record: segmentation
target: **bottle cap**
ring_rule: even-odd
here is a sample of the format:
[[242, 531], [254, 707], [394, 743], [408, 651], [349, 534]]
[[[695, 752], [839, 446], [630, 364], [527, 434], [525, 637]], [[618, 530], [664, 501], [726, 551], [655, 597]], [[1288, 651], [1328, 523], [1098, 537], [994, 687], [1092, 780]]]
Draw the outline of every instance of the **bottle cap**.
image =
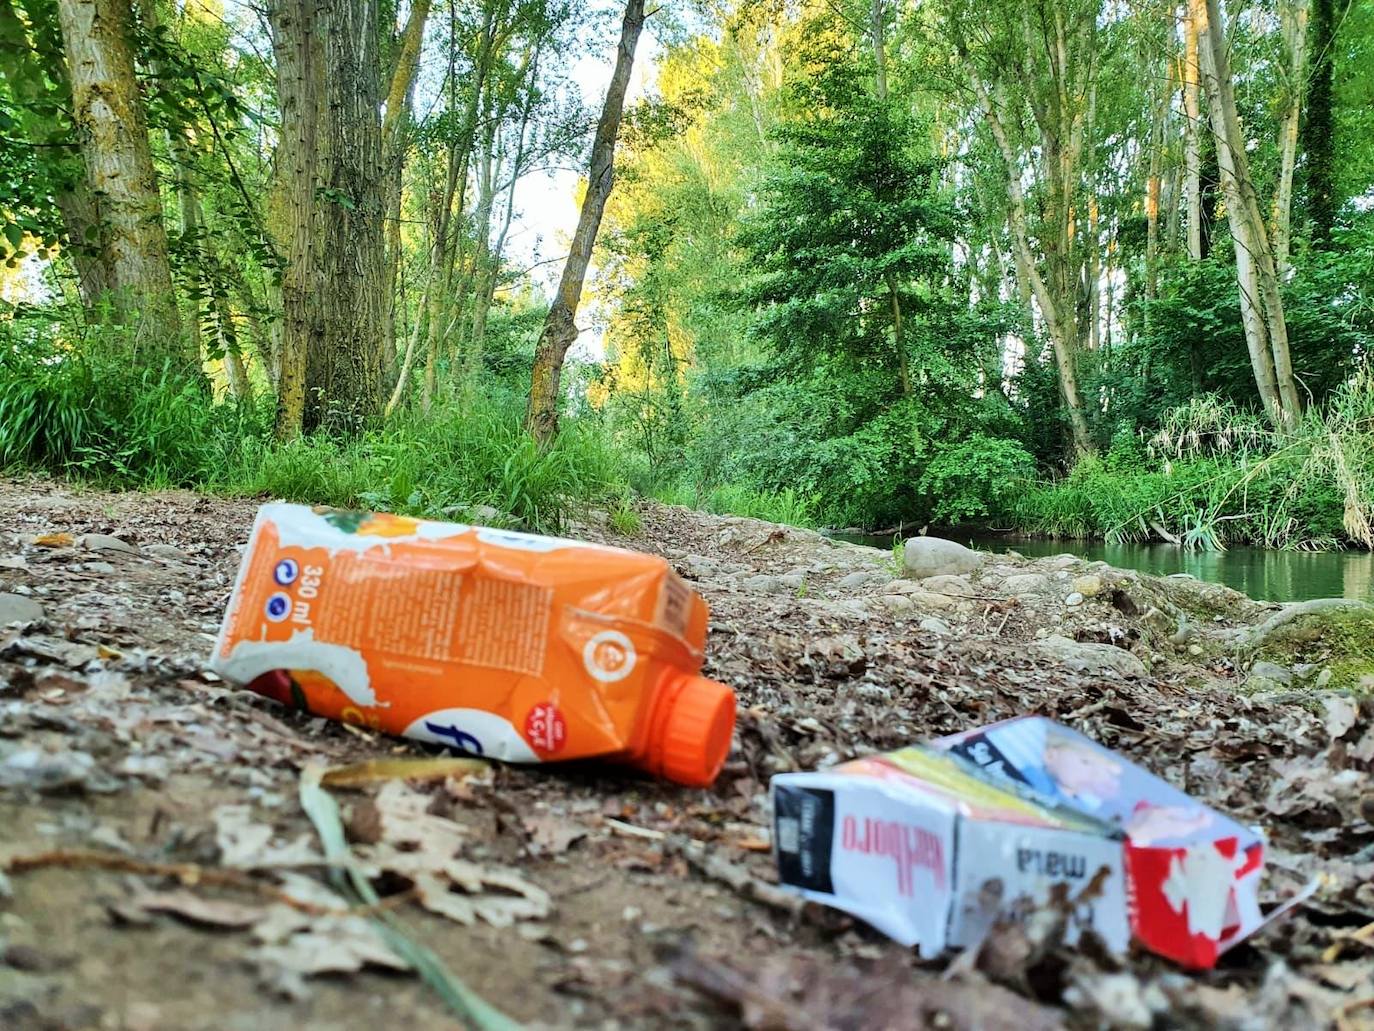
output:
[[656, 742], [661, 775], [668, 779], [690, 787], [707, 787], [715, 780], [730, 750], [736, 714], [736, 699], [733, 691], [725, 685], [703, 677], [687, 675], [667, 687], [670, 693]]

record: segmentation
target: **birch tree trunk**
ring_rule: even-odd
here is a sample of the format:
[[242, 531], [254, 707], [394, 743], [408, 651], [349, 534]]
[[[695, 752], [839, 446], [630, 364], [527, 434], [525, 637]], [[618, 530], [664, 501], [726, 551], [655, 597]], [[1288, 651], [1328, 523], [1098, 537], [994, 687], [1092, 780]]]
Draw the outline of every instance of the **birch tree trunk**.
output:
[[170, 360], [189, 372], [200, 368], [181, 327], [173, 287], [157, 175], [153, 165], [146, 115], [135, 75], [132, 39], [132, 13], [128, 0], [58, 0], [58, 9], [71, 84], [73, 114], [90, 194], [99, 199], [101, 261], [108, 273], [116, 310], [122, 322], [133, 327], [137, 356], [154, 362]]
[[1259, 393], [1272, 420], [1280, 427], [1292, 427], [1302, 412], [1289, 356], [1288, 339], [1274, 258], [1249, 170], [1247, 155], [1236, 109], [1225, 35], [1217, 0], [1190, 0], [1193, 17], [1198, 26], [1202, 76], [1205, 84], [1220, 173], [1236, 255], [1238, 284], [1248, 347]]
[[1287, 76], [1288, 101], [1281, 130], [1281, 157], [1279, 179], [1275, 195], [1272, 217], [1274, 254], [1278, 273], [1282, 275], [1289, 268], [1293, 185], [1306, 71], [1306, 44], [1309, 8], [1308, 0], [1293, 0], [1282, 8], [1285, 41], [1288, 47], [1289, 65]]
[[1202, 255], [1201, 216], [1201, 159], [1200, 136], [1202, 129], [1200, 98], [1200, 74], [1198, 37], [1199, 27], [1193, 13], [1193, 4], [1190, 0], [1184, 20], [1184, 35], [1185, 43], [1183, 69], [1185, 123], [1183, 187], [1187, 248], [1189, 259], [1200, 262]]
[[593, 142], [587, 185], [572, 246], [537, 345], [532, 373], [527, 427], [542, 444], [551, 440], [557, 434], [561, 374], [566, 354], [577, 335], [575, 319], [600, 222], [613, 185], [615, 147], [637, 43], [644, 20], [644, 0], [627, 0], [614, 70]]

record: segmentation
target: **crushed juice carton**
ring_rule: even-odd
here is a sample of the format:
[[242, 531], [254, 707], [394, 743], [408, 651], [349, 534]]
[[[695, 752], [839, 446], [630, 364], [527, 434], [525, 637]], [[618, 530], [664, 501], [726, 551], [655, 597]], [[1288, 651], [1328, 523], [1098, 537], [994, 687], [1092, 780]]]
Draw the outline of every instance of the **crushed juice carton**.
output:
[[977, 920], [984, 885], [996, 881], [1007, 903], [1044, 904], [1061, 885], [1075, 902], [1076, 927], [1091, 927], [1111, 948], [1122, 952], [1132, 938], [1151, 950], [1190, 967], [1213, 967], [1219, 955], [1263, 924], [1257, 898], [1264, 846], [1260, 836], [1073, 730], [1041, 717], [1020, 717], [899, 751], [852, 761], [826, 770], [773, 777], [774, 845], [781, 881], [810, 898], [852, 913], [926, 956], [973, 943], [986, 924]]
[[583, 542], [459, 524], [276, 503], [260, 507], [210, 665], [226, 678], [318, 715], [506, 761], [531, 763], [595, 757], [628, 763], [679, 783], [700, 787], [713, 781], [730, 750], [736, 701], [730, 688], [700, 676], [708, 617], [706, 603], [682, 582], [663, 558]]

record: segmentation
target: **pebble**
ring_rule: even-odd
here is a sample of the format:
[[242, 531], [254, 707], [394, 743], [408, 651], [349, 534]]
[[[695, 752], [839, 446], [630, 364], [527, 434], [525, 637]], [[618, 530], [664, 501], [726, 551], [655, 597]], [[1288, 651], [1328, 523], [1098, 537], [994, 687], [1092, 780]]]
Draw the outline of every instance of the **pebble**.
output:
[[83, 567], [86, 571], [103, 574], [114, 574], [115, 568], [112, 564], [101, 561], [90, 562], [85, 563]]
[[1080, 592], [1074, 591], [1065, 598], [1065, 604], [1069, 607], [1075, 607], [1080, 606], [1084, 603], [1085, 599], [1084, 595]]
[[1202, 655], [1204, 650], [1201, 645], [1195, 643], [1188, 646], [1188, 654], [1195, 657]]
[[1074, 591], [1088, 598], [1094, 597], [1101, 593], [1104, 585], [1100, 576], [1093, 574], [1088, 574], [1074, 578], [1073, 583]]
[[173, 545], [158, 542], [146, 545], [142, 550], [144, 554], [152, 557], [170, 561], [188, 562], [192, 559], [189, 554]]
[[112, 535], [93, 533], [87, 533], [78, 538], [78, 543], [87, 550], [94, 551], [107, 551], [133, 555], [139, 555], [139, 547]]
[[943, 620], [935, 617], [925, 617], [920, 621], [918, 625], [920, 629], [938, 636], [949, 636], [952, 632], [950, 625]]
[[0, 626], [12, 623], [36, 622], [45, 618], [44, 608], [37, 602], [20, 594], [0, 593]]

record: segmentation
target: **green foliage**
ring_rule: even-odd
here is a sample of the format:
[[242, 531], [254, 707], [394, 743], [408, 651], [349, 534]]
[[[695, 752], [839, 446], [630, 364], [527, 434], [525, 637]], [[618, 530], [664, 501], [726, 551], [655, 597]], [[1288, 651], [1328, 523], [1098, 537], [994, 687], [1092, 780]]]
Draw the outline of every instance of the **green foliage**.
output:
[[271, 437], [271, 412], [266, 407], [213, 402], [202, 383], [163, 372], [99, 359], [101, 340], [77, 353], [62, 348], [54, 341], [12, 340], [15, 324], [0, 323], [0, 468], [35, 468], [103, 484], [149, 489], [185, 487], [252, 496], [271, 496], [343, 507], [377, 508], [439, 518], [456, 508], [488, 503], [526, 526], [551, 530], [585, 503], [624, 495], [620, 461], [596, 427], [573, 421], [550, 449], [540, 449], [522, 428], [524, 398], [493, 382], [468, 405], [446, 404], [427, 418], [404, 418], [346, 440], [317, 435], [278, 445]]

